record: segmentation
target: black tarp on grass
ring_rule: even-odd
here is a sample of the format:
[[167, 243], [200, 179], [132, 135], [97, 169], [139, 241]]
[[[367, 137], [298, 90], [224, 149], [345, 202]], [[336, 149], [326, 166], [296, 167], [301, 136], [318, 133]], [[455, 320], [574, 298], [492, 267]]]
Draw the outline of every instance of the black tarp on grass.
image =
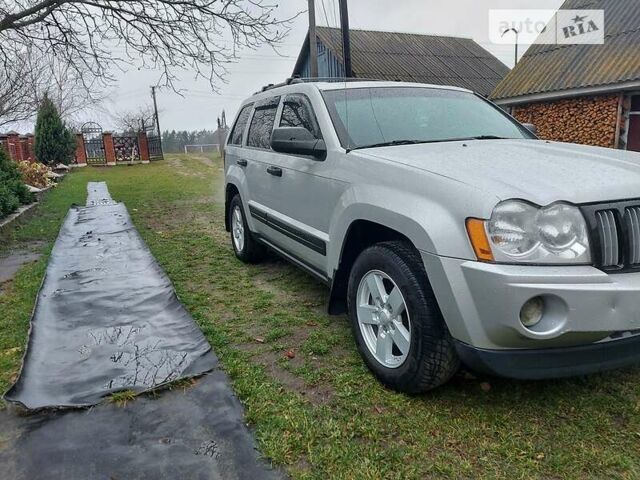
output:
[[156, 261], [133, 225], [125, 206], [112, 200], [104, 183], [89, 183], [87, 206], [70, 208], [53, 249], [33, 315], [27, 352], [19, 379], [5, 397], [9, 401], [18, 403], [29, 409], [52, 407], [83, 407], [98, 403], [108, 394], [121, 390], [146, 391], [181, 378], [199, 375], [214, 368], [217, 361], [201, 331], [177, 298], [171, 283]]
[[179, 388], [138, 397], [124, 406], [108, 403], [82, 410], [49, 411], [23, 417], [0, 411], [0, 480], [47, 480], [54, 479], [77, 480], [166, 480], [189, 479], [231, 480], [269, 480], [283, 477], [259, 459], [251, 434], [243, 422], [241, 406], [230, 390], [226, 376], [217, 369], [197, 379], [195, 386], [185, 389]]
[[88, 208], [71, 208], [55, 245], [33, 317], [28, 350], [20, 379], [7, 396], [8, 400], [33, 408], [52, 407], [85, 407], [98, 402], [109, 392], [124, 389], [143, 391], [176, 379], [209, 371], [187, 388], [174, 388], [139, 397], [123, 406], [105, 402], [93, 407], [72, 410], [42, 409], [27, 416], [17, 415], [14, 409], [0, 412], [0, 480], [97, 479], [209, 479], [213, 480], [274, 479], [282, 477], [260, 459], [250, 432], [244, 423], [242, 406], [231, 390], [227, 376], [216, 367], [216, 359], [204, 337], [176, 297], [171, 285], [134, 228], [125, 208], [111, 200], [104, 184], [89, 184]]

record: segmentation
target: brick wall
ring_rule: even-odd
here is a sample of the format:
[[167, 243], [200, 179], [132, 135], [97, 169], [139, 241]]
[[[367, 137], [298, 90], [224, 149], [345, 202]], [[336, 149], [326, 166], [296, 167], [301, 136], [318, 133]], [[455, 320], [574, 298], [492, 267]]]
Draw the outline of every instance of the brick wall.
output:
[[8, 154], [11, 160], [16, 161], [20, 161], [24, 160], [32, 162], [36, 162], [34, 150], [34, 138], [33, 134], [23, 135], [13, 132], [6, 134], [0, 134], [0, 148], [3, 148]]
[[616, 133], [618, 122], [619, 95], [610, 95], [606, 96], [582, 97], [547, 102], [535, 103], [514, 107], [513, 116], [523, 123], [532, 123], [537, 127], [539, 137], [543, 139], [566, 142], [607, 147], [612, 148], [616, 147]]

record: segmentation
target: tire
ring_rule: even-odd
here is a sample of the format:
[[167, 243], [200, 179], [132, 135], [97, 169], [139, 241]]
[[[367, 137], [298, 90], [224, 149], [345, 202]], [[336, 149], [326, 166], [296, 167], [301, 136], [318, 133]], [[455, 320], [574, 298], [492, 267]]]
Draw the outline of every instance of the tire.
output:
[[[265, 247], [256, 240], [248, 226], [240, 195], [236, 194], [231, 201], [228, 214], [229, 218], [231, 244], [235, 253], [236, 257], [245, 263], [256, 263], [263, 259], [265, 254]], [[235, 223], [237, 219], [236, 215], [240, 216], [239, 221], [243, 228], [237, 228], [239, 225]]]
[[[377, 244], [364, 250], [356, 260], [350, 273], [348, 292], [348, 310], [357, 346], [367, 366], [382, 383], [391, 389], [411, 394], [423, 392], [436, 388], [447, 382], [459, 370], [460, 362], [447, 327], [442, 316], [419, 254], [412, 246], [404, 242], [394, 241]], [[374, 297], [379, 298], [388, 293], [387, 299], [375, 307]]]

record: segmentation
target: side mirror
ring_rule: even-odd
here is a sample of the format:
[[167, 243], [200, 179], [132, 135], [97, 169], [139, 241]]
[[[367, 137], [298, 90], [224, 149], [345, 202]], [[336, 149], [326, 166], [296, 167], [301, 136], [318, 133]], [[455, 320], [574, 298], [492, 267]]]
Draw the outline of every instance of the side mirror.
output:
[[326, 146], [324, 140], [315, 138], [313, 134], [308, 130], [302, 127], [282, 127], [274, 129], [271, 138], [271, 147], [275, 152], [283, 153], [312, 156], [316, 159], [323, 160], [326, 153]]
[[538, 132], [537, 128], [534, 124], [528, 123], [526, 123], [522, 125], [531, 133], [535, 136], [537, 137], [538, 136]]

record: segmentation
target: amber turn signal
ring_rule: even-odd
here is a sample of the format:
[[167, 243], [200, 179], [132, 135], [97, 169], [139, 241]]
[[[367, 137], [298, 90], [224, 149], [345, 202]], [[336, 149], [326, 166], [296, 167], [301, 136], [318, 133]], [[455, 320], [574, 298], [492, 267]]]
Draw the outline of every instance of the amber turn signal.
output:
[[488, 262], [493, 262], [494, 258], [492, 252], [486, 232], [484, 220], [473, 218], [468, 218], [466, 224], [467, 232], [475, 253], [479, 261]]

